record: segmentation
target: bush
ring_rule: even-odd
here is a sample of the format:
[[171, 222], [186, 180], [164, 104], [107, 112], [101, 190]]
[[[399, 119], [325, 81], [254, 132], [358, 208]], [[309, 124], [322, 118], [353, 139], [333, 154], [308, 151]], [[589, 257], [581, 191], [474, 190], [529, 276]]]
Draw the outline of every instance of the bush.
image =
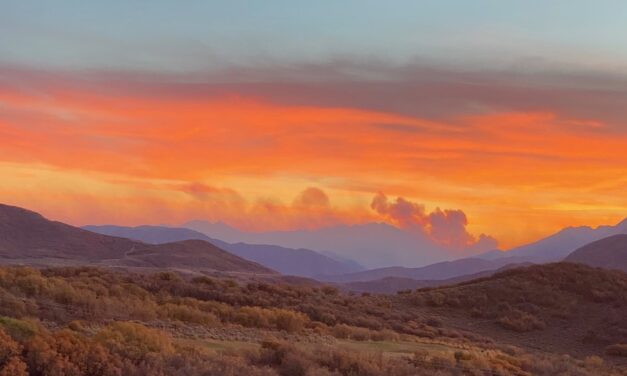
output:
[[103, 329], [96, 335], [96, 339], [112, 352], [122, 355], [136, 361], [140, 361], [146, 358], [149, 353], [154, 353], [169, 354], [173, 352], [174, 348], [169, 336], [162, 332], [154, 329], [151, 329], [139, 324], [128, 322], [116, 322]]
[[608, 346], [605, 349], [606, 354], [610, 355], [615, 356], [627, 357], [627, 344], [616, 344]]
[[506, 316], [501, 317], [498, 321], [499, 324], [505, 328], [519, 332], [526, 332], [538, 329], [544, 329], [545, 325], [541, 320], [530, 314], [517, 310], [513, 310], [506, 314]]
[[304, 327], [308, 320], [307, 316], [299, 312], [281, 309], [275, 309], [274, 312], [274, 320], [276, 328], [280, 330], [284, 330], [288, 332], [292, 333], [300, 331]]
[[21, 320], [16, 319], [7, 317], [0, 317], [0, 328], [3, 328], [5, 332], [18, 341], [22, 341], [31, 338], [39, 332], [39, 326], [33, 322]]

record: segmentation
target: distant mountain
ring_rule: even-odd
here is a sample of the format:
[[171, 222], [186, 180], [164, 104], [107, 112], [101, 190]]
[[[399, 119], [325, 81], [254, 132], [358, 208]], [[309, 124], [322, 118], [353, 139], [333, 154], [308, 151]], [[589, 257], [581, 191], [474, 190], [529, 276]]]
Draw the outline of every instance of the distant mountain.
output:
[[143, 244], [143, 246], [137, 246], [126, 253], [124, 258], [109, 262], [113, 265], [164, 268], [173, 267], [192, 270], [199, 268], [208, 268], [220, 271], [231, 271], [255, 273], [268, 273], [269, 270], [256, 263], [248, 261], [221, 249], [212, 244], [202, 240], [186, 240], [177, 242], [160, 244], [156, 245], [150, 244]]
[[157, 246], [123, 238], [99, 234], [58, 222], [48, 220], [37, 213], [16, 207], [0, 204], [0, 263], [36, 264], [41, 265], [88, 265], [175, 268], [204, 271], [221, 271], [271, 274], [275, 272], [256, 263], [248, 261], [227, 252], [206, 241], [190, 241], [170, 243]]
[[320, 274], [340, 274], [364, 270], [354, 263], [339, 261], [325, 255], [306, 249], [294, 249], [271, 245], [263, 245], [240, 243], [234, 244], [211, 238], [199, 232], [186, 228], [155, 226], [124, 227], [106, 225], [108, 226], [85, 226], [84, 229], [102, 234], [123, 237], [142, 241], [146, 243], [157, 244], [194, 239], [205, 240], [242, 258], [253, 261], [287, 275], [310, 277]]
[[182, 228], [159, 226], [149, 226], [147, 225], [132, 227], [109, 225], [89, 225], [82, 227], [83, 229], [100, 234], [125, 238], [136, 240], [151, 244], [160, 244], [188, 240], [203, 240], [209, 242], [214, 240], [199, 232], [186, 228]]
[[291, 248], [304, 248], [320, 252], [331, 252], [338, 257], [351, 259], [368, 268], [374, 268], [399, 265], [414, 267], [426, 265], [436, 262], [448, 260], [456, 256], [449, 250], [436, 244], [426, 236], [418, 231], [406, 231], [384, 223], [370, 223], [354, 225], [340, 225], [312, 230], [277, 231], [260, 233], [240, 231], [220, 222], [214, 223], [203, 221], [190, 221], [183, 226], [201, 232], [210, 237], [220, 239], [229, 242], [243, 242], [253, 244], [268, 244]]
[[494, 260], [487, 260], [476, 258], [466, 258], [452, 261], [441, 262], [418, 268], [393, 267], [374, 269], [353, 273], [338, 275], [325, 275], [317, 276], [316, 278], [323, 281], [338, 283], [358, 282], [373, 281], [391, 277], [398, 278], [403, 278], [415, 280], [444, 280], [470, 274], [498, 269], [506, 265], [520, 262], [520, 260], [513, 258], [505, 258]]
[[627, 234], [627, 219], [626, 219], [614, 226], [601, 226], [594, 228], [585, 226], [577, 227], [568, 227], [550, 236], [530, 244], [515, 248], [505, 252], [490, 252], [477, 256], [486, 259], [497, 259], [505, 257], [516, 257], [525, 262], [542, 263], [561, 261], [573, 251], [587, 244], [613, 235], [622, 234]]
[[477, 279], [489, 277], [497, 273], [513, 268], [529, 266], [533, 264], [527, 263], [522, 263], [518, 264], [509, 264], [496, 270], [489, 270], [471, 274], [464, 275], [442, 280], [418, 280], [409, 278], [395, 277], [388, 277], [376, 280], [368, 281], [349, 282], [341, 285], [341, 287], [347, 290], [357, 292], [366, 292], [384, 294], [393, 294], [403, 290], [412, 290], [429, 287], [433, 287], [453, 285], [460, 283]]
[[590, 266], [621, 270], [627, 273], [627, 235], [620, 234], [608, 237], [588, 244], [576, 250], [567, 257], [564, 261], [586, 264]]

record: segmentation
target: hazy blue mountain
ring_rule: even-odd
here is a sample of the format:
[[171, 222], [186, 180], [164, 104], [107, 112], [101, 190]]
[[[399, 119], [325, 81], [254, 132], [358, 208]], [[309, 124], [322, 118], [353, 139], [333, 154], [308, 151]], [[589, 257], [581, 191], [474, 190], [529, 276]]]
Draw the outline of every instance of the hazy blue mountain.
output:
[[150, 226], [146, 225], [142, 226], [130, 227], [110, 225], [104, 225], [98, 226], [94, 225], [82, 226], [83, 229], [102, 234], [137, 240], [147, 243], [154, 244], [159, 244], [179, 241], [196, 239], [210, 242], [214, 240], [203, 234], [193, 230], [185, 228], [179, 228], [160, 226]]
[[528, 262], [540, 263], [560, 261], [577, 249], [587, 244], [613, 235], [622, 234], [627, 234], [627, 218], [614, 226], [601, 226], [594, 228], [586, 226], [576, 227], [568, 227], [550, 236], [535, 242], [498, 254], [491, 252], [487, 253], [489, 258], [516, 257]]
[[308, 277], [320, 274], [340, 274], [364, 270], [354, 262], [344, 262], [316, 252], [311, 250], [299, 248], [295, 249], [271, 245], [239, 243], [228, 243], [187, 228], [182, 228], [158, 226], [147, 226], [129, 227], [105, 225], [106, 226], [85, 226], [84, 229], [103, 234], [138, 240], [148, 243], [155, 244], [167, 243], [177, 241], [195, 239], [205, 240], [242, 258], [253, 261], [277, 271], [283, 274]]
[[454, 257], [450, 251], [434, 243], [423, 234], [416, 231], [405, 231], [384, 223], [371, 223], [355, 225], [340, 225], [312, 230], [277, 231], [256, 233], [236, 230], [220, 222], [214, 223], [203, 221], [190, 221], [183, 226], [203, 233], [212, 238], [217, 238], [229, 242], [242, 242], [256, 244], [270, 244], [290, 248], [305, 248], [320, 252], [332, 252], [338, 257], [351, 259], [368, 268], [402, 265], [412, 267], [422, 266], [437, 262], [448, 260]]
[[337, 283], [343, 283], [373, 281], [391, 277], [418, 280], [443, 280], [480, 272], [498, 269], [510, 264], [523, 262], [515, 258], [503, 258], [496, 260], [486, 260], [478, 258], [466, 258], [457, 260], [437, 263], [418, 268], [396, 267], [391, 267], [381, 268], [339, 275], [320, 275], [315, 278], [320, 280]]
[[533, 264], [527, 263], [520, 263], [518, 264], [508, 264], [500, 268], [483, 271], [475, 273], [458, 276], [451, 278], [439, 280], [418, 280], [410, 278], [400, 277], [387, 277], [375, 280], [367, 281], [348, 282], [340, 285], [345, 290], [357, 292], [365, 292], [385, 294], [394, 294], [402, 290], [412, 290], [429, 287], [434, 287], [452, 285], [480, 278], [489, 277], [499, 272], [514, 268], [528, 266]]

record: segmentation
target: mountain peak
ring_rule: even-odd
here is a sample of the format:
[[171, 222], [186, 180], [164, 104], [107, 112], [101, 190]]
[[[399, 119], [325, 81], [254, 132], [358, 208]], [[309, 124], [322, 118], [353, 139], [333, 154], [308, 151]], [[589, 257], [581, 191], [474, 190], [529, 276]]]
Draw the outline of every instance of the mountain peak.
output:
[[193, 270], [210, 270], [273, 274], [274, 271], [231, 254], [204, 240], [190, 240], [183, 242], [175, 242], [157, 246], [115, 236], [104, 235], [58, 222], [48, 220], [39, 214], [19, 207], [0, 204], [0, 256], [9, 259], [18, 260], [26, 264], [36, 264], [55, 265], [59, 260], [62, 264], [79, 265], [161, 267], [183, 268]]
[[3, 221], [14, 220], [17, 218], [30, 218], [44, 220], [46, 219], [40, 214], [36, 212], [19, 207], [0, 203], [0, 220]]
[[627, 231], [627, 218], [624, 219], [615, 225], [615, 229], [616, 228], [620, 230]]

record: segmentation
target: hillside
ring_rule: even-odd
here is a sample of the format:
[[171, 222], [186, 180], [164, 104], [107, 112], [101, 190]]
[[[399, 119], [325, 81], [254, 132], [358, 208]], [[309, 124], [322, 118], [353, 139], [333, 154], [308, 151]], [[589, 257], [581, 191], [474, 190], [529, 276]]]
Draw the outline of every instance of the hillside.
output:
[[214, 245], [205, 241], [199, 240], [184, 240], [184, 241], [154, 245], [147, 245], [139, 246], [126, 253], [125, 257], [119, 261], [119, 265], [136, 266], [147, 266], [155, 268], [164, 268], [173, 267], [192, 270], [205, 266], [217, 271], [231, 271], [255, 273], [270, 273], [271, 271], [262, 267], [258, 264], [248, 261], [221, 249]]
[[592, 353], [606, 346], [627, 343], [627, 322], [625, 314], [627, 310], [627, 274], [617, 271], [594, 268], [579, 264], [557, 263], [518, 268], [498, 273], [491, 277], [474, 280], [456, 285], [418, 290], [399, 298], [407, 303], [438, 315], [444, 324], [475, 332], [493, 338], [498, 341], [556, 352], [575, 353]]
[[20, 208], [0, 204], [0, 262], [39, 265], [88, 265], [121, 266], [149, 268], [160, 267], [179, 268], [193, 270], [270, 273], [274, 272], [253, 262], [248, 261], [231, 254], [205, 241], [178, 242], [157, 246], [127, 239], [99, 234], [58, 222], [48, 220], [37, 213]]
[[603, 346], [593, 347], [595, 356], [586, 357], [574, 350], [566, 348], [554, 353], [527, 347], [511, 347], [508, 343], [519, 341], [517, 335], [510, 335], [507, 341], [496, 341], [471, 332], [457, 329], [439, 316], [438, 307], [424, 307], [410, 295], [388, 296], [356, 296], [343, 294], [328, 286], [316, 287], [256, 282], [238, 283], [230, 279], [182, 276], [171, 272], [143, 273], [93, 268], [54, 268], [40, 269], [0, 267], [0, 374], [13, 376], [38, 375], [75, 375], [140, 376], [144, 375], [227, 376], [245, 375], [258, 376], [407, 376], [500, 375], [504, 376], [559, 375], [619, 375], [621, 371], [620, 347], [610, 347], [606, 354]]
[[25, 209], [0, 204], [0, 256], [6, 258], [45, 258], [43, 257], [89, 260], [115, 259], [124, 257], [125, 253], [139, 243], [125, 239], [97, 234], [58, 222], [48, 220], [39, 214]]
[[307, 249], [295, 249], [269, 245], [239, 243], [228, 243], [217, 239], [213, 239], [199, 232], [190, 229], [158, 226], [148, 226], [128, 227], [105, 225], [107, 226], [87, 226], [83, 228], [97, 233], [133, 239], [152, 244], [159, 244], [185, 240], [198, 239], [207, 241], [242, 258], [253, 261], [283, 274], [307, 277], [312, 277], [319, 274], [338, 274], [352, 272], [360, 269], [351, 264], [338, 261], [332, 258]]
[[532, 265], [528, 263], [523, 263], [519, 264], [509, 264], [501, 268], [494, 270], [489, 270], [455, 277], [441, 280], [418, 280], [409, 278], [395, 277], [386, 277], [381, 279], [366, 281], [349, 282], [339, 285], [345, 290], [357, 292], [364, 292], [386, 294], [394, 294], [400, 291], [403, 292], [409, 290], [413, 290], [422, 288], [452, 285], [476, 279], [489, 277], [495, 274], [509, 269]]
[[627, 272], [627, 235], [615, 235], [588, 244], [576, 250], [564, 260], [568, 262], [580, 263], [592, 266], [610, 269], [618, 269]]
[[323, 281], [338, 283], [360, 282], [371, 281], [392, 277], [395, 278], [403, 278], [417, 280], [443, 280], [491, 270], [495, 270], [509, 264], [514, 264], [519, 261], [515, 258], [503, 258], [495, 260], [486, 260], [478, 258], [465, 258], [457, 260], [441, 262], [417, 268], [393, 267], [374, 269], [358, 272], [339, 275], [325, 275], [317, 276], [316, 278]]

